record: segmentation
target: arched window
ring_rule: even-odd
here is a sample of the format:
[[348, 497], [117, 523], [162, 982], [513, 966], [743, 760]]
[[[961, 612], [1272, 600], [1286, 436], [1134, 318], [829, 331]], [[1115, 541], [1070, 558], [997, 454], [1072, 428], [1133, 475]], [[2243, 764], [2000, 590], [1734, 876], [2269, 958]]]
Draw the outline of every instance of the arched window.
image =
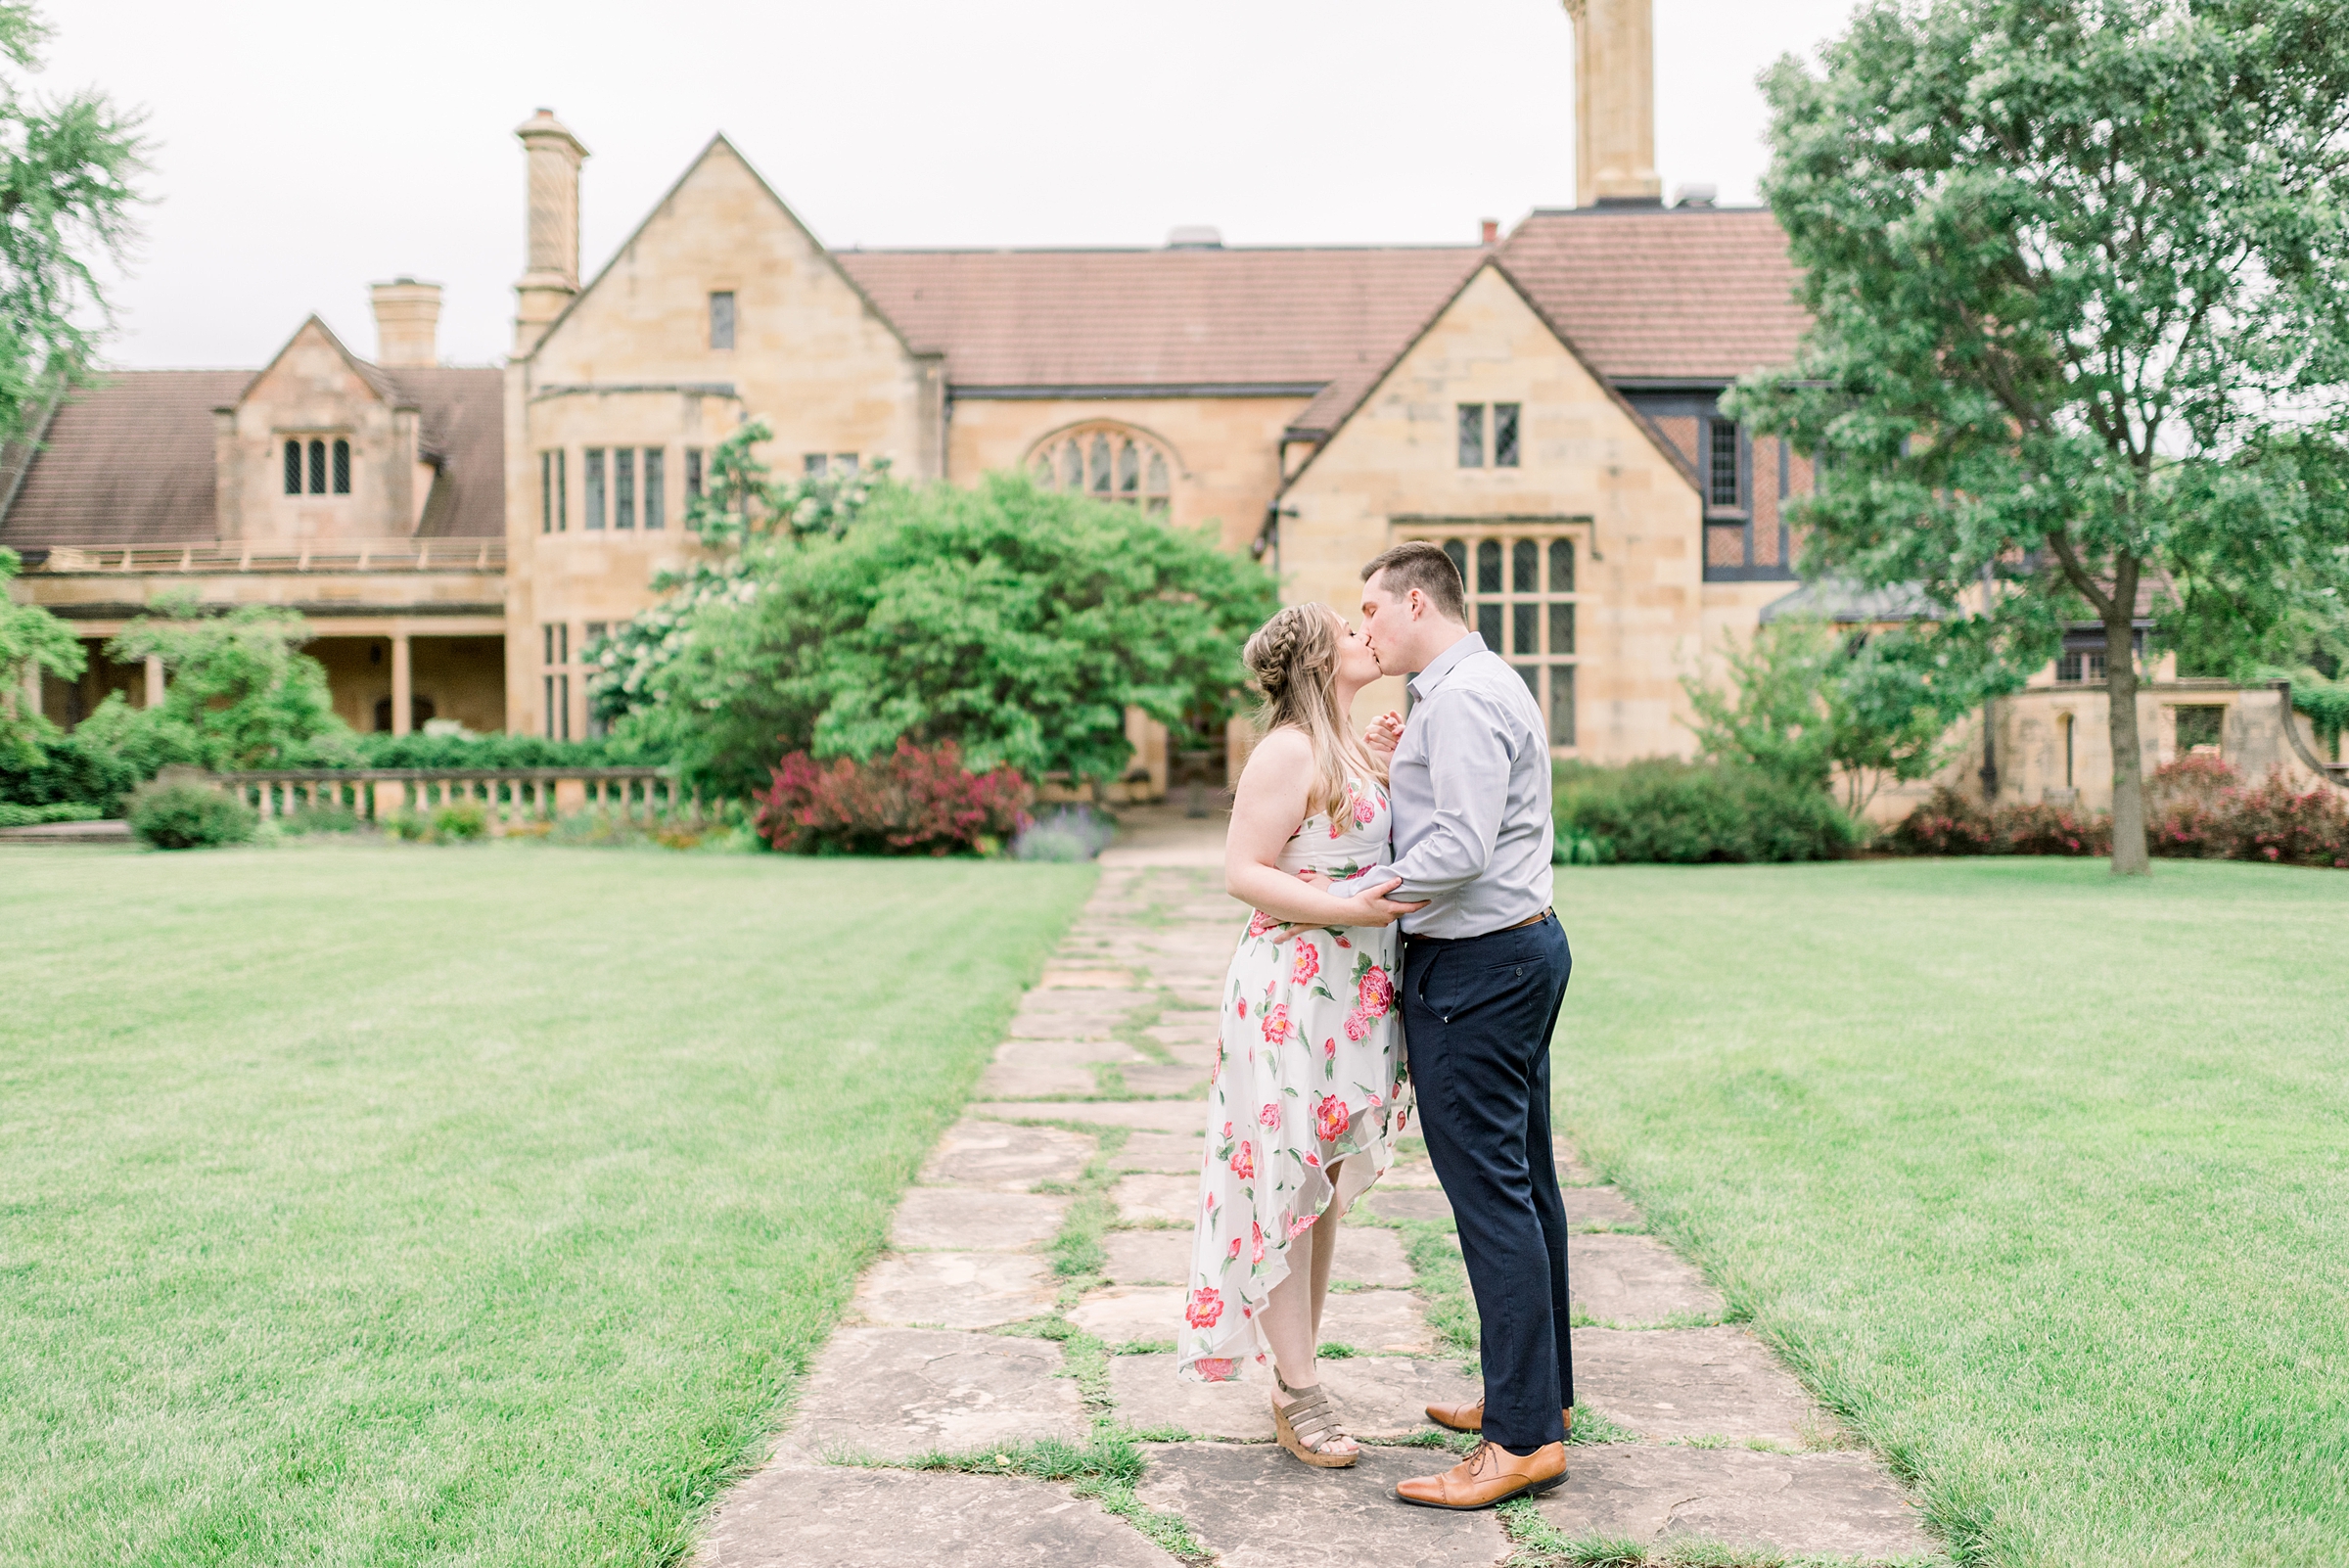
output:
[[299, 439], [289, 438], [283, 442], [283, 478], [284, 493], [297, 496], [302, 492], [302, 465], [301, 444]]
[[350, 494], [351, 465], [350, 444], [346, 438], [337, 438], [332, 444], [332, 487], [335, 494]]
[[1031, 470], [1037, 484], [1043, 487], [1082, 491], [1097, 499], [1132, 504], [1150, 513], [1166, 513], [1170, 508], [1174, 466], [1168, 453], [1146, 435], [1118, 425], [1095, 425], [1054, 435], [1036, 448], [1031, 459]]

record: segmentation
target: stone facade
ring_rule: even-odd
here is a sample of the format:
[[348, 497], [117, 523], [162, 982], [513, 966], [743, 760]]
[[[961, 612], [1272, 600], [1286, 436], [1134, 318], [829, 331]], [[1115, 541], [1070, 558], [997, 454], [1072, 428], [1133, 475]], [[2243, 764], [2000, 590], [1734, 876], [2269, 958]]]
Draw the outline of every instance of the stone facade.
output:
[[[154, 498], [131, 498], [128, 533], [73, 507], [69, 453], [142, 438], [136, 410], [108, 424], [101, 406], [204, 394], [140, 373], [61, 411], [47, 448], [18, 461], [0, 535], [34, 559], [19, 589], [78, 619], [94, 643], [162, 591], [192, 588], [206, 603], [285, 603], [313, 617], [341, 711], [361, 729], [440, 718], [570, 738], [589, 733], [587, 644], [651, 603], [650, 580], [702, 549], [683, 522], [702, 462], [746, 418], [774, 430], [761, 454], [776, 472], [887, 458], [901, 479], [964, 483], [1004, 468], [1133, 505], [1269, 562], [1286, 597], [1357, 611], [1359, 562], [1403, 536], [1455, 543], [1484, 625], [1543, 695], [1559, 754], [1608, 761], [1689, 750], [1680, 677], [1794, 585], [1777, 502], [1802, 483], [1774, 449], [1739, 450], [1733, 494], [1719, 493], [1717, 393], [1738, 374], [1786, 358], [1801, 328], [1781, 237], [1766, 214], [1656, 201], [1646, 0], [1574, 4], [1581, 54], [1584, 208], [1535, 213], [1510, 234], [1451, 247], [1225, 250], [1211, 232], [1178, 231], [1165, 251], [837, 253], [824, 247], [729, 141], [714, 137], [597, 274], [582, 282], [576, 222], [587, 146], [545, 109], [522, 124], [528, 238], [510, 359], [494, 371], [436, 367], [437, 289], [406, 279], [375, 287], [380, 351], [370, 364], [311, 319], [269, 365], [212, 401], [209, 447], [161, 450]], [[1137, 784], [1163, 791], [1179, 741], [1135, 718]], [[43, 694], [69, 720], [122, 672], [97, 672], [89, 692]]]

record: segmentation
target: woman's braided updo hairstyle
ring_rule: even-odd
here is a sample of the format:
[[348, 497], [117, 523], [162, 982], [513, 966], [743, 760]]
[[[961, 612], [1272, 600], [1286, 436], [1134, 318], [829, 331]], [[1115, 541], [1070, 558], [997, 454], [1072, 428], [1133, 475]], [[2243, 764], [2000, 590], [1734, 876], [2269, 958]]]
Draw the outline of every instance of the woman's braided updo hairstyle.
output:
[[1265, 700], [1256, 721], [1262, 733], [1289, 725], [1302, 731], [1311, 743], [1316, 765], [1315, 785], [1309, 793], [1309, 807], [1332, 815], [1346, 805], [1350, 776], [1359, 772], [1384, 777], [1384, 770], [1349, 733], [1334, 691], [1342, 625], [1336, 614], [1321, 604], [1303, 604], [1282, 609], [1251, 636], [1241, 655]]

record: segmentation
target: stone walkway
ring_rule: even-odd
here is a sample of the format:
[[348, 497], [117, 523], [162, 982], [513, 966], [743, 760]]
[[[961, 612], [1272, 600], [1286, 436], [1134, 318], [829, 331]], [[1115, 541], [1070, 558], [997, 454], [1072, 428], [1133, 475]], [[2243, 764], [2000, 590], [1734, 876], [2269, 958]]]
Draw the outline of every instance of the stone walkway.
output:
[[[1264, 1382], [1209, 1387], [1176, 1382], [1173, 1368], [1221, 981], [1245, 911], [1221, 892], [1221, 825], [1151, 812], [1103, 860], [1099, 889], [1014, 1019], [964, 1118], [949, 1130], [899, 1206], [888, 1252], [862, 1279], [850, 1316], [818, 1357], [766, 1461], [720, 1499], [695, 1560], [704, 1568], [1169, 1568], [1180, 1562], [1273, 1568], [1346, 1560], [1405, 1568], [1565, 1561], [1572, 1544], [1599, 1538], [1636, 1543], [1656, 1560], [1705, 1542], [1740, 1549], [1707, 1563], [1775, 1562], [1780, 1554], [1872, 1563], [1939, 1561], [1909, 1501], [1875, 1457], [1852, 1449], [1757, 1338], [1723, 1319], [1724, 1301], [1691, 1267], [1644, 1233], [1637, 1209], [1560, 1151], [1571, 1218], [1578, 1387], [1589, 1429], [1621, 1439], [1573, 1445], [1568, 1483], [1528, 1508], [1464, 1515], [1410, 1508], [1391, 1500], [1394, 1482], [1451, 1462], [1421, 1409], [1431, 1400], [1475, 1397], [1473, 1325], [1445, 1199], [1416, 1142], [1347, 1224], [1325, 1320], [1324, 1375], [1367, 1448], [1354, 1469], [1312, 1471], [1273, 1447]], [[1100, 1456], [1140, 1456], [1138, 1479]]]

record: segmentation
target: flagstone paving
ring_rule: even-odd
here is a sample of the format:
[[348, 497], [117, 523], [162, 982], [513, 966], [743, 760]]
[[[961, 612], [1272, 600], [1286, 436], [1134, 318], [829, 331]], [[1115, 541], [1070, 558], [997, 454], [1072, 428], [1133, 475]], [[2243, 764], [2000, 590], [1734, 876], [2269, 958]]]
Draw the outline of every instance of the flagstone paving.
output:
[[[1308, 1469], [1273, 1446], [1265, 1369], [1216, 1387], [1178, 1381], [1173, 1348], [1181, 1319], [1221, 977], [1245, 911], [1221, 894], [1221, 821], [1189, 822], [1174, 811], [1134, 811], [1125, 840], [1102, 855], [1098, 891], [1016, 1012], [965, 1116], [948, 1130], [898, 1208], [887, 1252], [860, 1280], [847, 1318], [811, 1365], [764, 1463], [724, 1494], [694, 1557], [701, 1568], [1020, 1567], [1025, 1568], [1302, 1568], [1337, 1554], [1393, 1568], [1489, 1568], [1532, 1547], [1527, 1520], [1405, 1508], [1391, 1498], [1395, 1481], [1452, 1462], [1423, 1407], [1477, 1397], [1473, 1350], [1436, 1326], [1457, 1321], [1457, 1267], [1421, 1279], [1410, 1267], [1406, 1237], [1457, 1245], [1450, 1207], [1415, 1138], [1342, 1231], [1324, 1320], [1322, 1377], [1366, 1447], [1353, 1469]], [[1627, 1440], [1572, 1446], [1566, 1483], [1534, 1505], [1551, 1530], [1574, 1540], [1716, 1544], [1726, 1565], [1795, 1555], [1861, 1562], [1938, 1560], [1913, 1506], [1874, 1456], [1854, 1450], [1751, 1331], [1724, 1321], [1723, 1296], [1645, 1228], [1636, 1205], [1583, 1165], [1562, 1139], [1556, 1152], [1569, 1217], [1578, 1395]], [[1053, 1483], [1013, 1475], [1036, 1442], [1082, 1447], [1107, 1434], [1140, 1441], [1141, 1479]]]

